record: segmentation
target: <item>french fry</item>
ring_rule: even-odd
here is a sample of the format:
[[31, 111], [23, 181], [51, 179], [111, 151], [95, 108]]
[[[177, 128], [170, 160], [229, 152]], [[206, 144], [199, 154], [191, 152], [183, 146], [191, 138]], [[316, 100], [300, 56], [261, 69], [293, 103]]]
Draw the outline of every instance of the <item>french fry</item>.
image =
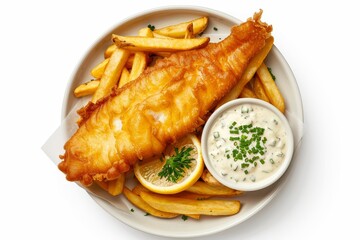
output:
[[176, 51], [196, 49], [204, 47], [208, 44], [210, 39], [207, 37], [188, 39], [176, 39], [154, 38], [133, 36], [131, 37], [117, 35], [113, 34], [112, 41], [120, 48], [135, 51], [156, 52], [163, 51], [167, 52], [172, 52]]
[[[171, 195], [171, 196], [175, 196], [182, 197], [190, 199], [196, 199], [198, 200], [203, 199], [205, 198], [200, 198], [200, 196], [196, 194], [189, 193], [183, 192], [180, 193]], [[132, 189], [132, 191], [133, 193], [139, 196], [141, 192], [152, 192], [139, 183]], [[200, 215], [198, 214], [189, 214], [186, 216], [196, 219], [200, 219]]]
[[139, 30], [138, 35], [138, 36], [149, 37], [153, 38], [154, 37], [153, 33], [150, 29], [146, 27], [147, 28], [143, 28]]
[[[96, 79], [100, 79], [102, 76], [109, 61], [109, 58], [107, 58], [93, 68], [90, 73]], [[132, 53], [128, 58], [128, 59], [125, 66], [130, 69], [132, 67], [134, 59], [134, 55]], [[148, 59], [147, 60], [148, 62]]]
[[204, 169], [202, 175], [201, 174], [201, 179], [206, 183], [210, 185], [218, 186], [222, 186], [222, 184], [217, 180], [212, 175], [207, 169]]
[[[129, 81], [131, 81], [137, 78], [144, 70], [146, 66], [147, 62], [147, 54], [144, 52], [136, 52], [134, 56], [133, 65], [132, 65], [130, 74]], [[138, 35], [142, 37], [146, 37], [153, 38], [153, 36], [152, 31], [148, 28], [144, 28], [140, 30]]]
[[172, 37], [171, 37], [159, 34], [158, 34], [155, 32], [153, 32], [153, 33], [154, 38], [158, 38], [173, 39], [177, 39]]
[[91, 80], [91, 81], [81, 84], [77, 87], [75, 88], [74, 93], [75, 97], [81, 97], [93, 94], [99, 86], [100, 82], [99, 80]]
[[240, 79], [237, 83], [227, 95], [221, 99], [216, 108], [220, 107], [222, 105], [227, 102], [237, 98], [239, 97], [245, 85], [252, 79], [255, 74], [257, 70], [263, 62], [266, 57], [273, 46], [274, 39], [271, 35], [266, 41], [265, 46], [261, 49], [259, 53], [254, 56], [249, 63], [245, 71]]
[[136, 52], [134, 57], [134, 61], [132, 66], [129, 78], [129, 81], [131, 81], [137, 78], [144, 70], [146, 66], [146, 57], [147, 59], [146, 53], [142, 52]]
[[95, 102], [101, 98], [109, 94], [111, 90], [117, 83], [119, 79], [122, 70], [129, 56], [129, 52], [125, 50], [121, 49], [116, 49], [111, 56], [108, 64], [107, 65], [98, 87], [92, 98], [92, 102]]
[[172, 213], [166, 212], [161, 211], [156, 209], [151, 206], [141, 198], [141, 197], [134, 193], [126, 187], [124, 187], [123, 192], [124, 196], [133, 204], [137, 207], [141, 209], [147, 213], [151, 214], [153, 216], [163, 218], [174, 218], [178, 216], [179, 214]]
[[108, 58], [106, 59], [105, 59], [100, 63], [93, 68], [90, 73], [91, 73], [91, 74], [94, 78], [99, 79], [101, 78], [104, 72], [109, 61], [109, 58]]
[[132, 190], [132, 192], [140, 196], [140, 194], [142, 191], [149, 192], [151, 191], [142, 185], [143, 184], [138, 183]]
[[[193, 193], [184, 191], [174, 194], [170, 194], [169, 196], [177, 197], [182, 198], [197, 200], [201, 200], [206, 199], [211, 197], [210, 195], [206, 195]], [[140, 183], [136, 185], [132, 190], [135, 194], [140, 195], [140, 192], [144, 191], [147, 192], [151, 192], [150, 190], [146, 188], [141, 184]]]
[[191, 214], [210, 215], [216, 216], [223, 215], [231, 215], [235, 214], [239, 212], [241, 206], [240, 201], [236, 200], [214, 200], [210, 199], [202, 200], [196, 200], [174, 197], [154, 193], [146, 192], [141, 192], [140, 197], [151, 206], [154, 208], [164, 212], [169, 212], [187, 215]]
[[190, 23], [186, 28], [185, 34], [184, 38], [187, 39], [195, 38], [194, 37], [195, 35], [194, 34], [193, 23]]
[[199, 194], [185, 191], [184, 191], [174, 194], [168, 196], [171, 196], [181, 198], [197, 200], [202, 200], [207, 199], [211, 197], [210, 195]]
[[253, 91], [252, 89], [251, 89], [247, 86], [245, 86], [242, 91], [240, 95], [241, 98], [257, 98], [257, 97]]
[[116, 196], [122, 193], [125, 183], [125, 174], [123, 173], [116, 179], [112, 180], [108, 182], [108, 190], [107, 190], [111, 195]]
[[234, 196], [239, 195], [243, 192], [236, 190], [232, 189], [222, 185], [220, 186], [211, 185], [201, 181], [197, 181], [197, 182], [185, 191], [199, 194], [214, 196]]
[[134, 58], [134, 54], [131, 54], [130, 52], [130, 54], [127, 61], [126, 62], [125, 66], [127, 69], [131, 69], [133, 64]]
[[276, 107], [283, 113], [285, 112], [285, 103], [284, 99], [270, 73], [266, 65], [263, 63], [258, 69], [256, 73], [264, 87], [266, 94], [269, 98], [270, 103], [274, 105]]
[[256, 75], [254, 78], [253, 88], [254, 92], [257, 97], [258, 98], [264, 101], [269, 102], [269, 100], [268, 96], [267, 96], [263, 85], [260, 80], [258, 76]]
[[120, 88], [124, 85], [130, 81], [130, 74], [127, 68], [123, 68], [120, 78], [118, 86], [118, 88]]
[[104, 54], [104, 58], [106, 59], [110, 57], [117, 47], [115, 44], [111, 44], [105, 51]]
[[202, 33], [206, 28], [208, 24], [208, 17], [201, 17], [190, 21], [184, 22], [177, 24], [169, 26], [164, 27], [159, 29], [154, 29], [154, 33], [170, 37], [177, 38], [184, 38], [186, 31], [187, 27], [191, 22], [193, 25], [193, 31], [194, 35], [196, 35]]

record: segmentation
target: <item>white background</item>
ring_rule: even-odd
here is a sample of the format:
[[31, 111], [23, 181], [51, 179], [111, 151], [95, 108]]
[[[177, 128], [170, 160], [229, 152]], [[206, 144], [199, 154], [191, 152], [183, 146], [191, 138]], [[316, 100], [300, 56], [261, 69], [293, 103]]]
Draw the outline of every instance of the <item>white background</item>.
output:
[[1, 106], [0, 128], [1, 144], [0, 160], [1, 194], [0, 201], [1, 239], [165, 239], [135, 230], [120, 222], [103, 210], [80, 187], [66, 181], [63, 175], [41, 150], [43, 144], [60, 123], [62, 101], [68, 81], [80, 60], [95, 41], [104, 33], [125, 18], [151, 8], [169, 5], [194, 5], [212, 8], [245, 20], [261, 7], [264, 11], [263, 20], [274, 25], [275, 44], [286, 58], [296, 77], [302, 95], [305, 117], [305, 134], [298, 161], [286, 185], [277, 197], [259, 213], [242, 224], [217, 234], [200, 238], [209, 240], [220, 239], [321, 239], [332, 238], [359, 239], [358, 225], [359, 205], [359, 177], [360, 173], [359, 140], [359, 62], [360, 48], [358, 8], [354, 5], [356, 1], [275, 1], [232, 1], [168, 0], [136, 1], [118, 1], [71, 1], [71, 3], [43, 1], [4, 1], [0, 3], [0, 100]]

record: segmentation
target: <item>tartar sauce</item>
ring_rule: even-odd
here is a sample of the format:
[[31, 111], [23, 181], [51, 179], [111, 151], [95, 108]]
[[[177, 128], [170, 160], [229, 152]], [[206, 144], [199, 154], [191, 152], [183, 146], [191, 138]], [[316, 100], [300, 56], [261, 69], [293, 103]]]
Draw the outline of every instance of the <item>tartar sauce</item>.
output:
[[271, 111], [261, 106], [254, 104], [242, 104], [228, 109], [214, 121], [209, 133], [207, 144], [210, 160], [219, 175], [228, 180], [235, 182], [256, 182], [266, 178], [275, 172], [284, 160], [287, 149], [285, 128], [277, 115]]

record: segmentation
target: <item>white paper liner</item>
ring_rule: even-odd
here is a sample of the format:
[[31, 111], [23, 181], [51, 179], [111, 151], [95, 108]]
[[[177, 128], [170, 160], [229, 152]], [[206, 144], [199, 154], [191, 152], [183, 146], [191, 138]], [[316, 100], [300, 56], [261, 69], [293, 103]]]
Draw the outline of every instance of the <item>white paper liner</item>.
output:
[[[42, 147], [42, 149], [54, 164], [58, 165], [60, 162], [59, 154], [60, 155], [64, 153], [63, 147], [66, 142], [76, 131], [78, 127], [76, 122], [79, 117], [76, 111], [86, 104], [86, 101], [83, 100], [78, 102], [73, 108], [67, 116], [61, 123], [61, 124], [49, 138]], [[95, 184], [88, 188], [78, 184], [78, 185], [84, 189], [90, 194], [94, 195], [106, 201], [121, 211], [128, 214], [131, 207], [126, 205], [119, 196], [114, 197], [105, 191]], [[302, 120], [298, 118], [292, 113], [287, 110], [285, 114], [288, 120], [293, 132], [294, 142], [294, 149], [298, 149], [297, 147], [300, 143], [302, 139], [303, 135], [303, 124]], [[60, 171], [59, 169], [59, 174], [63, 174]]]

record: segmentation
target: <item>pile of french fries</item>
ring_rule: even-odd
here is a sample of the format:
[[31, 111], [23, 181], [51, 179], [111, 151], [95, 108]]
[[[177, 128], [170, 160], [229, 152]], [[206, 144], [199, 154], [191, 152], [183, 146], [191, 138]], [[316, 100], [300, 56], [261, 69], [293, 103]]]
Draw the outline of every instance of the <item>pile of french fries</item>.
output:
[[[115, 88], [120, 88], [138, 77], [152, 61], [152, 57], [167, 57], [173, 52], [202, 48], [208, 44], [210, 38], [198, 36], [208, 27], [208, 17], [201, 17], [190, 21], [152, 30], [148, 27], [140, 29], [137, 36], [122, 36], [113, 34], [112, 39], [113, 44], [108, 47], [104, 53], [104, 60], [95, 66], [90, 73], [93, 79], [76, 87], [73, 94], [77, 97], [92, 95], [91, 101], [95, 102], [109, 94]], [[162, 195], [151, 192], [139, 183], [131, 190], [125, 186], [125, 174], [121, 175], [118, 179], [105, 182], [95, 181], [98, 185], [110, 194], [116, 196], [122, 193], [134, 205], [151, 215], [162, 218], [173, 218], [179, 215], [187, 216], [198, 220], [201, 215], [232, 215], [238, 213], [241, 206], [240, 201], [228, 198], [234, 196], [239, 196], [242, 192], [228, 188], [220, 184], [205, 168], [201, 179], [184, 192], [170, 195]], [[267, 39], [265, 47], [253, 58], [238, 83], [220, 102], [217, 107], [231, 100], [242, 97], [258, 98], [271, 103], [281, 111], [285, 112], [285, 105], [284, 100], [264, 60], [272, 48], [274, 39], [271, 37]]]

